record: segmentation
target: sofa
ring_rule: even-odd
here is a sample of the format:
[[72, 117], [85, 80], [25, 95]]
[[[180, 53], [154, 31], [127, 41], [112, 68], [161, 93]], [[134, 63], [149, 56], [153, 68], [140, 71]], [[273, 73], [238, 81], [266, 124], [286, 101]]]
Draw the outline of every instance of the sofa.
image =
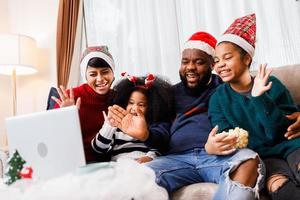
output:
[[[280, 79], [286, 86], [289, 90], [296, 104], [300, 105], [300, 85], [298, 80], [300, 76], [300, 65], [289, 65], [275, 68], [274, 67], [272, 74]], [[212, 183], [198, 183], [186, 186], [174, 192], [173, 197], [174, 200], [191, 200], [195, 199], [207, 200], [212, 199], [214, 193], [219, 185]], [[7, 153], [0, 150], [0, 165], [4, 163], [7, 157]], [[1, 172], [3, 172], [3, 166], [0, 166], [0, 179], [2, 176]], [[254, 74], [256, 72], [251, 72]], [[267, 197], [262, 197], [265, 199]], [[49, 98], [48, 101], [49, 103]]]
[[[300, 65], [288, 65], [286, 66], [279, 67], [277, 68], [273, 68], [272, 73], [271, 75], [276, 76], [288, 89], [296, 104], [300, 105]], [[204, 200], [208, 200], [212, 199], [213, 195], [217, 189], [218, 185], [213, 183], [196, 183], [198, 184], [194, 184], [187, 186], [186, 186], [173, 193], [173, 200], [200, 200], [198, 199]], [[268, 199], [267, 195], [264, 192], [261, 199]], [[251, 71], [252, 75], [256, 75], [256, 71]]]

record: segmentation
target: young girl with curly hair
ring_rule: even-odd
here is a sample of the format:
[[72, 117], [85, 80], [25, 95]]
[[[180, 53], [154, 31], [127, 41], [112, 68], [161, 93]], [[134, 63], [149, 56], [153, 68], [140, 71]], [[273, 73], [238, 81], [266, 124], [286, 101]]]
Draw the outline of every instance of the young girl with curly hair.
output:
[[[126, 110], [132, 116], [143, 115], [148, 125], [159, 122], [169, 121], [172, 117], [173, 105], [171, 85], [166, 81], [158, 77], [154, 77], [154, 75], [150, 74], [146, 77], [137, 77], [131, 76], [126, 73], [121, 74], [126, 77], [117, 83], [114, 88], [115, 92], [115, 96], [112, 103], [118, 105]], [[114, 161], [120, 158], [125, 158], [134, 159], [141, 163], [150, 161], [160, 154], [155, 149], [151, 149], [142, 142], [124, 133], [116, 127], [116, 125], [112, 124], [106, 119], [104, 124], [97, 135], [92, 141], [92, 146], [94, 150], [100, 154], [106, 154], [111, 156], [111, 160]], [[104, 118], [106, 118], [106, 114], [104, 113]]]

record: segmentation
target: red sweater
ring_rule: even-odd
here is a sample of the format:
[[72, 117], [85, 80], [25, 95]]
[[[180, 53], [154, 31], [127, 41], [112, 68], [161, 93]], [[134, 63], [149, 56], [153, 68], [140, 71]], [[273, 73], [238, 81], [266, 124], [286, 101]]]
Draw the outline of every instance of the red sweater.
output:
[[[97, 93], [87, 84], [82, 84], [81, 86], [74, 88], [73, 87], [75, 102], [79, 96], [81, 99], [81, 105], [79, 110], [79, 114], [83, 139], [85, 154], [86, 159], [87, 163], [99, 161], [105, 161], [105, 158], [103, 158], [93, 151], [91, 144], [91, 141], [95, 136], [98, 132], [102, 126], [104, 122], [102, 111], [107, 111], [108, 107], [111, 103], [113, 93], [112, 90], [106, 95], [101, 95]], [[55, 104], [55, 108], [59, 108], [59, 104]], [[70, 90], [67, 90], [68, 95]]]

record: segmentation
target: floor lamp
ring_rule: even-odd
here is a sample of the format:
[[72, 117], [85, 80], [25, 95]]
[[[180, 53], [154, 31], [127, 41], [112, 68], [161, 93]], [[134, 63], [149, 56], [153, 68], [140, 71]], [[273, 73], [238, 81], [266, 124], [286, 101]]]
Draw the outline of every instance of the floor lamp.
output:
[[[24, 35], [14, 34], [0, 34], [0, 74], [7, 75], [11, 76], [12, 82], [12, 102], [13, 108], [12, 113], [14, 117], [17, 113], [17, 94], [16, 79], [18, 75], [27, 75], [32, 74], [36, 72], [37, 50], [36, 41], [32, 38]], [[2, 139], [3, 143], [7, 145], [6, 136], [5, 134], [4, 137], [6, 139]]]

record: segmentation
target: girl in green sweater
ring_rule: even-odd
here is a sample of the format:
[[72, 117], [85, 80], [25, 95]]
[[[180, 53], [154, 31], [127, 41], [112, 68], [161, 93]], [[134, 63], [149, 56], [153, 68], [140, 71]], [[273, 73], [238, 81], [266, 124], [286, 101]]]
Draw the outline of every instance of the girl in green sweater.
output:
[[[267, 70], [265, 65], [260, 65], [256, 78], [251, 77], [249, 70], [254, 53], [255, 45], [255, 34], [256, 30], [255, 13], [236, 20], [221, 37], [217, 44], [216, 51], [215, 64], [214, 68], [221, 78], [225, 83], [218, 87], [216, 91], [210, 99], [209, 108], [209, 114], [213, 125], [219, 127], [219, 132], [237, 127], [243, 128], [249, 132], [249, 140], [248, 147], [256, 151], [265, 162], [266, 168], [267, 188], [273, 199], [300, 199], [300, 176], [299, 172], [300, 166], [300, 138], [288, 140], [284, 135], [290, 122], [285, 116], [297, 110], [287, 88], [276, 78], [270, 75], [272, 70]], [[225, 145], [224, 148], [233, 149], [232, 145]]]

